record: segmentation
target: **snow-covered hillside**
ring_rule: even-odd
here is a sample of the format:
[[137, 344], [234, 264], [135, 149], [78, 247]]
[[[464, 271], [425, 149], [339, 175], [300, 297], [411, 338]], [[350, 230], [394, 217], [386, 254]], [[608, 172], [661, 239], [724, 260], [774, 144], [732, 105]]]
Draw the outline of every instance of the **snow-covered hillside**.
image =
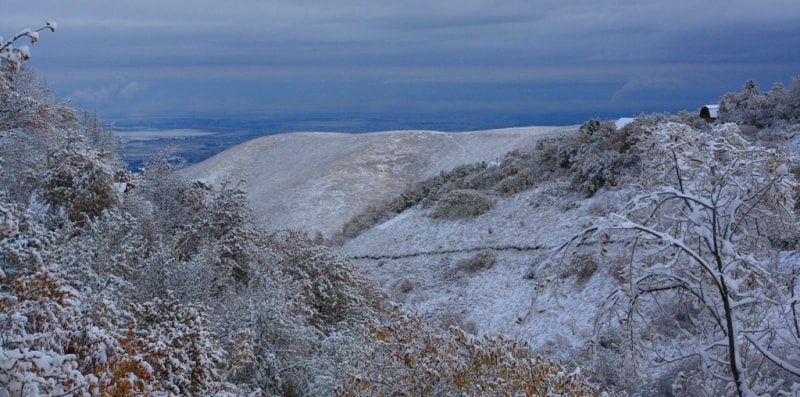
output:
[[[492, 210], [473, 219], [443, 220], [430, 218], [430, 209], [411, 209], [347, 242], [340, 250], [349, 255], [390, 293], [391, 298], [421, 312], [427, 317], [451, 324], [456, 324], [471, 332], [509, 335], [530, 341], [538, 350], [561, 356], [572, 354], [593, 334], [592, 319], [600, 302], [618, 283], [614, 282], [611, 269], [606, 269], [585, 280], [568, 280], [574, 285], [569, 296], [551, 295], [544, 280], [559, 275], [549, 273], [530, 276], [531, 266], [543, 262], [556, 247], [590, 224], [597, 213], [599, 204], [615, 194], [607, 191], [592, 199], [584, 199], [576, 193], [567, 191], [556, 183], [549, 184], [500, 200]], [[489, 268], [472, 268], [465, 265], [488, 250], [494, 254], [496, 261]]]
[[[652, 364], [673, 357], [691, 357], [682, 341], [669, 339], [682, 331], [695, 344], [703, 338], [689, 337], [687, 330], [707, 326], [680, 314], [681, 310], [718, 310], [716, 301], [707, 301], [699, 307], [686, 304], [681, 298], [640, 299], [648, 318], [637, 323], [616, 315], [628, 309], [619, 305], [642, 280], [657, 276], [658, 270], [633, 268], [633, 255], [644, 255], [665, 240], [668, 244], [641, 258], [645, 265], [685, 239], [702, 229], [702, 213], [681, 216], [681, 210], [654, 222], [675, 234], [670, 218], [684, 216], [696, 225], [674, 239], [661, 236], [643, 245], [650, 248], [632, 248], [630, 240], [590, 236], [563, 252], [557, 249], [584, 230], [594, 230], [608, 215], [633, 216], [638, 206], [621, 213], [635, 196], [662, 190], [673, 195], [672, 186], [696, 190], [695, 195], [713, 194], [716, 167], [739, 161], [732, 169], [784, 161], [780, 155], [748, 145], [734, 125], [721, 125], [712, 130], [705, 124], [690, 125], [653, 119], [618, 130], [611, 124], [596, 123], [586, 128], [532, 128], [455, 134], [409, 131], [356, 135], [328, 134], [295, 134], [268, 138], [234, 149], [187, 171], [190, 176], [216, 182], [224, 178], [251, 174], [248, 195], [260, 215], [274, 227], [323, 232], [327, 237], [370, 205], [378, 207], [414, 183], [460, 165], [486, 161], [499, 168], [505, 152], [532, 153], [538, 137], [562, 137], [554, 163], [571, 163], [569, 176], [547, 169], [534, 187], [514, 194], [488, 191], [495, 205], [486, 212], [474, 217], [441, 218], [430, 203], [413, 205], [398, 213], [391, 209], [374, 224], [332, 250], [347, 256], [393, 300], [435, 322], [458, 326], [472, 334], [505, 335], [529, 343], [534, 352], [592, 368], [602, 386], [647, 395], [672, 393], [673, 385], [692, 395], [694, 389], [684, 389], [697, 381], [697, 359], [683, 359], [661, 365], [637, 364], [632, 357]], [[760, 258], [756, 267], [777, 277], [797, 265], [797, 254], [778, 254], [782, 243], [763, 246], [759, 242], [732, 256], [737, 262], [746, 250], [756, 250]], [[790, 186], [786, 167], [767, 166], [764, 170]], [[649, 338], [650, 347], [634, 353], [622, 345]], [[761, 183], [744, 172], [739, 180], [731, 171], [732, 185]], [[781, 319], [781, 308], [764, 308], [764, 318]], [[793, 234], [775, 229], [767, 232], [769, 239], [782, 239]], [[726, 276], [731, 284], [739, 286], [740, 269]], [[685, 287], [689, 292], [707, 294], [705, 285]], [[744, 195], [721, 205], [736, 205], [753, 197]], [[734, 317], [736, 321], [756, 325], [750, 317]], [[680, 273], [669, 273], [665, 279], [683, 279]], [[637, 279], [636, 271], [657, 272]], [[703, 391], [719, 387], [704, 381]], [[630, 220], [608, 229], [624, 229]], [[730, 245], [742, 240], [731, 234]], [[721, 332], [712, 325], [709, 335]], [[714, 160], [700, 167], [703, 158]], [[700, 255], [715, 255], [698, 248]], [[713, 190], [703, 194], [707, 183]], [[675, 181], [675, 166], [681, 169]]]
[[269, 136], [244, 143], [185, 170], [185, 174], [193, 179], [203, 179], [214, 185], [230, 177], [234, 182], [245, 178], [248, 183], [244, 186], [256, 215], [273, 230], [292, 228], [305, 231], [312, 235], [320, 232], [326, 239], [338, 233], [345, 222], [371, 205], [377, 205], [396, 196], [410, 184], [463, 164], [498, 161], [511, 149], [532, 147], [538, 139], [576, 131], [578, 127], [529, 127], [458, 133], [447, 133], [427, 131], [397, 131], [362, 134], [322, 133], [295, 133]]
[[[691, 349], [669, 338], [703, 323], [680, 314], [679, 304], [663, 296], [647, 303], [642, 291], [677, 288], [696, 295], [713, 294], [713, 287], [706, 287], [679, 272], [660, 273], [658, 260], [669, 260], [668, 266], [682, 266], [683, 262], [664, 252], [712, 233], [703, 231], [706, 211], [721, 205], [730, 220], [752, 216], [762, 198], [755, 200], [751, 190], [737, 194], [737, 186], [793, 186], [786, 168], [766, 165], [776, 176], [749, 179], [764, 172], [754, 164], [782, 164], [781, 155], [745, 143], [735, 126], [725, 124], [705, 133], [677, 123], [663, 123], [641, 131], [642, 156], [640, 174], [617, 186], [602, 188], [590, 198], [577, 193], [564, 180], [555, 180], [511, 196], [499, 196], [493, 209], [477, 217], [465, 219], [439, 219], [432, 216], [433, 208], [418, 206], [360, 234], [340, 248], [380, 284], [392, 299], [418, 311], [427, 318], [458, 326], [476, 334], [507, 335], [529, 342], [537, 353], [590, 364], [604, 384], [648, 395], [655, 393], [671, 395], [673, 387], [686, 387], [700, 380], [680, 374], [697, 368], [697, 359], [672, 360], [676, 357], [692, 357]], [[599, 239], [582, 239], [571, 250], [559, 251], [559, 247], [583, 231], [603, 224], [602, 217], [638, 208], [626, 206], [639, 194], [648, 202], [654, 199], [645, 192], [672, 194], [672, 183], [691, 199], [703, 204], [704, 209], [690, 215], [679, 209], [666, 210], [667, 218], [679, 221], [662, 230], [679, 238], [657, 236], [637, 249], [632, 247], [633, 237], [616, 241], [602, 233]], [[741, 262], [739, 270], [719, 270], [736, 287], [747, 265], [759, 269], [747, 277], [766, 277], [764, 282], [778, 288], [786, 282], [783, 275], [798, 266], [797, 254], [778, 254], [780, 244], [740, 247], [720, 264]], [[621, 347], [629, 337], [643, 332], [650, 345], [638, 359], [662, 364], [642, 366], [644, 377], [633, 376], [634, 363]], [[764, 308], [759, 319], [733, 314], [733, 320], [753, 326], [785, 321], [782, 305]], [[615, 316], [628, 310], [618, 303], [626, 293], [637, 297], [644, 312], [649, 312], [637, 326], [631, 318]], [[644, 268], [635, 269], [633, 255], [662, 240], [667, 242], [642, 259]], [[758, 239], [757, 231], [743, 232], [749, 225], [730, 235], [728, 244], [740, 244], [746, 239]], [[712, 298], [699, 307], [690, 305], [692, 311], [710, 309], [714, 316], [722, 316], [721, 304]], [[692, 247], [679, 249], [678, 254], [729, 255]], [[743, 303], [755, 296], [745, 289], [734, 293]], [[676, 163], [684, 175], [678, 174], [681, 185], [667, 178], [674, 174]], [[744, 368], [759, 361], [743, 353]], [[629, 220], [607, 228], [611, 230], [630, 228]], [[651, 277], [663, 277], [657, 285], [641, 284]], [[721, 176], [714, 176], [716, 167], [732, 167]], [[706, 158], [706, 165], [688, 166], [688, 162]], [[646, 207], [654, 213], [669, 200]], [[765, 198], [770, 202], [788, 200], [788, 196]], [[716, 343], [701, 337], [689, 343]], [[743, 259], [748, 251], [756, 254], [758, 259]], [[759, 217], [763, 227], [771, 222], [767, 217]], [[701, 268], [700, 262], [687, 268], [694, 272]], [[681, 223], [695, 224], [683, 233]], [[706, 204], [706, 196], [722, 204]], [[703, 383], [702, 391], [716, 388]], [[681, 280], [677, 285], [663, 280]], [[649, 224], [662, 222], [650, 217]], [[740, 211], [729, 205], [749, 208]], [[743, 207], [741, 200], [753, 200]]]

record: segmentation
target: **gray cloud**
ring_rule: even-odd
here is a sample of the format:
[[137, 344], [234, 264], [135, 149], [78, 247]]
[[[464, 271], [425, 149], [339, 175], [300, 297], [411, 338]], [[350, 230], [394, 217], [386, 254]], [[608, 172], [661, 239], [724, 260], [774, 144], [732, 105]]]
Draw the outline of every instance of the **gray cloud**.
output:
[[[429, 100], [429, 109], [472, 109], [482, 106], [497, 112], [555, 100], [553, 107], [593, 109], [638, 106], [643, 111], [659, 111], [665, 97], [675, 94], [688, 101], [704, 102], [718, 98], [725, 90], [738, 89], [746, 78], [756, 78], [764, 86], [797, 75], [800, 9], [795, 1], [768, 0], [757, 3], [739, 0], [648, 2], [626, 0], [606, 1], [531, 1], [515, 0], [405, 1], [337, 0], [269, 1], [146, 0], [118, 3], [88, 0], [66, 2], [35, 0], [26, 2], [28, 10], [44, 10], [47, 15], [21, 10], [0, 14], [0, 26], [9, 26], [12, 32], [47, 18], [59, 21], [59, 31], [44, 38], [34, 49], [33, 65], [44, 76], [55, 93], [71, 94], [77, 105], [89, 105], [92, 98], [123, 98], [131, 112], [156, 107], [164, 111], [182, 112], [191, 107], [227, 112], [242, 108], [299, 112], [357, 110], [365, 105], [383, 103], [385, 108]], [[414, 90], [448, 92], [465, 96], [457, 100], [414, 94]], [[124, 79], [128, 85], [109, 88], [107, 80]], [[563, 91], [554, 96], [549, 87], [557, 86]], [[674, 103], [677, 108], [697, 105], [693, 103]], [[215, 91], [203, 92], [202, 86], [215, 87]], [[508, 84], [526, 89], [506, 90]], [[509, 97], [497, 98], [497, 93], [507, 93]], [[182, 92], [193, 99], [181, 100]], [[482, 98], [496, 98], [491, 104]]]

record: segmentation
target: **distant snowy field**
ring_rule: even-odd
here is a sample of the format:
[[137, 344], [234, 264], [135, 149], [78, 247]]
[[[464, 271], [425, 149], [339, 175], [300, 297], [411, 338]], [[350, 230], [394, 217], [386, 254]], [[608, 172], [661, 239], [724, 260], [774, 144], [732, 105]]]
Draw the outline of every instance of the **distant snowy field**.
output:
[[178, 139], [214, 135], [215, 133], [207, 131], [191, 129], [143, 129], [120, 129], [115, 131], [115, 135], [122, 138], [127, 141], [155, 140], [167, 138], [172, 139]]

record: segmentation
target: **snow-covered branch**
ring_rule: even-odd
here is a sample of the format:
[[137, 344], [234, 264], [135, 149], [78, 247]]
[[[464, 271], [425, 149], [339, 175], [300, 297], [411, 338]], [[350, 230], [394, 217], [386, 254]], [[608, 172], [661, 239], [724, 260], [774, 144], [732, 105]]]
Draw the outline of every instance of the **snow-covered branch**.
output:
[[743, 336], [762, 354], [769, 360], [782, 369], [792, 374], [792, 375], [800, 377], [800, 368], [797, 367], [780, 358], [769, 350], [763, 346], [751, 335], [743, 333]]
[[15, 47], [14, 45], [17, 41], [25, 37], [29, 38], [31, 45], [35, 45], [39, 39], [39, 31], [48, 30], [55, 33], [57, 27], [57, 23], [53, 21], [47, 21], [44, 26], [34, 29], [28, 28], [24, 29], [15, 35], [8, 41], [4, 41], [0, 35], [0, 60], [6, 61], [10, 63], [13, 71], [18, 71], [23, 63], [30, 58], [30, 48], [26, 45]]

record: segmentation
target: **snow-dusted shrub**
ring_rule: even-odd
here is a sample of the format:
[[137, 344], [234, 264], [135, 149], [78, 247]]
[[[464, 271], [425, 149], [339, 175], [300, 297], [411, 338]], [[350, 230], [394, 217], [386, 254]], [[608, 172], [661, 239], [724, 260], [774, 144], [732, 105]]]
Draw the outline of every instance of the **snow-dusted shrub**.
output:
[[523, 169], [504, 178], [493, 187], [494, 190], [506, 195], [511, 195], [525, 191], [535, 186], [536, 179], [531, 169]]
[[436, 206], [431, 214], [434, 218], [453, 219], [468, 218], [478, 216], [491, 210], [497, 201], [480, 191], [469, 189], [460, 189], [451, 191], [438, 199]]
[[489, 167], [486, 163], [477, 163], [459, 166], [448, 172], [442, 172], [437, 176], [421, 182], [410, 187], [391, 203], [390, 207], [399, 213], [408, 208], [421, 204], [426, 207], [431, 205], [441, 196], [453, 190], [460, 189], [474, 189], [489, 188], [493, 184], [485, 182], [485, 178], [481, 177], [481, 173]]
[[81, 372], [81, 357], [74, 351], [82, 345], [81, 336], [83, 330], [81, 306], [79, 293], [66, 282], [64, 274], [54, 267], [30, 274], [25, 274], [7, 280], [0, 276], [0, 364], [0, 395], [54, 395], [74, 393], [78, 395], [86, 395], [87, 380]]
[[168, 392], [180, 394], [209, 388], [218, 366], [222, 366], [221, 354], [207, 328], [206, 317], [197, 307], [171, 302], [157, 301], [134, 306], [137, 321], [130, 321], [127, 331], [118, 326], [129, 313], [116, 307], [114, 302], [68, 278], [65, 271], [51, 266], [28, 274], [26, 270], [6, 278], [0, 277], [0, 349], [0, 389], [14, 395], [95, 395], [100, 396], [142, 394], [149, 395]]
[[251, 245], [257, 240], [263, 237], [258, 230], [248, 223], [251, 213], [245, 194], [238, 184], [232, 185], [226, 181], [217, 190], [202, 182], [194, 182], [179, 190], [178, 201], [191, 210], [187, 223], [179, 227], [176, 231], [175, 249], [179, 260], [188, 260], [202, 253], [207, 254], [212, 251], [217, 260], [214, 265], [217, 269], [217, 273], [245, 284], [250, 276], [249, 264], [257, 250]]
[[570, 153], [562, 163], [568, 164], [574, 188], [588, 197], [593, 196], [599, 189], [609, 185], [616, 185], [622, 181], [624, 171], [635, 166], [638, 161], [637, 155], [630, 150], [639, 138], [640, 130], [635, 129], [635, 124], [630, 124], [617, 131], [612, 122], [601, 123], [591, 120], [581, 127], [581, 131], [572, 144], [576, 145], [565, 152]]
[[341, 385], [335, 390], [339, 396], [434, 395], [438, 396], [455, 395], [477, 396], [490, 395], [514, 395], [545, 396], [549, 395], [594, 396], [597, 391], [579, 369], [570, 372], [558, 363], [532, 355], [528, 344], [503, 337], [475, 337], [456, 327], [447, 330], [426, 325], [418, 316], [396, 308], [382, 323], [371, 326], [367, 348], [353, 353], [351, 369], [339, 374]]
[[152, 369], [152, 375], [163, 390], [178, 395], [193, 395], [210, 392], [214, 384], [219, 381], [218, 366], [221, 366], [224, 353], [209, 327], [206, 307], [183, 304], [173, 299], [157, 300], [140, 304], [134, 304], [132, 309], [133, 317], [126, 335], [120, 342], [129, 355], [141, 357]]
[[57, 235], [47, 229], [33, 218], [30, 213], [25, 211], [25, 207], [18, 204], [4, 203], [0, 194], [0, 206], [5, 207], [12, 222], [13, 232], [0, 237], [0, 273], [5, 273], [10, 277], [25, 272], [33, 272], [48, 267], [53, 246], [57, 239]]
[[17, 232], [18, 230], [18, 221], [17, 221], [14, 209], [9, 205], [3, 203], [2, 196], [0, 196], [0, 239], [2, 239]]
[[133, 183], [137, 186], [132, 191], [133, 195], [147, 203], [147, 205], [140, 207], [143, 213], [138, 213], [137, 216], [151, 218], [156, 227], [168, 230], [172, 230], [191, 223], [191, 217], [196, 208], [190, 203], [180, 200], [181, 193], [190, 185], [190, 181], [177, 171], [184, 164], [182, 160], [174, 155], [174, 148], [168, 147], [145, 162], [145, 166]]
[[564, 266], [561, 270], [560, 275], [561, 278], [575, 277], [578, 284], [581, 285], [585, 284], [597, 271], [600, 265], [594, 253], [586, 251], [580, 251], [572, 254], [569, 264]]
[[107, 164], [102, 162], [91, 152], [59, 152], [49, 155], [47, 169], [42, 177], [40, 194], [42, 199], [54, 208], [64, 208], [71, 222], [83, 221], [85, 217], [94, 218], [101, 215], [104, 211], [117, 206], [120, 202], [119, 195], [113, 184], [113, 172]]
[[377, 224], [389, 219], [389, 216], [396, 215], [398, 210], [401, 212], [407, 208], [395, 209], [390, 205], [388, 209], [382, 206], [371, 205], [349, 220], [345, 222], [340, 233], [330, 239], [329, 243], [334, 245], [343, 243], [345, 240], [355, 238], [362, 232]]
[[[641, 135], [646, 134], [648, 122], [646, 116], [641, 116], [632, 123], [618, 130], [612, 121], [589, 120], [581, 126], [577, 135], [565, 135], [557, 138], [538, 140], [533, 153], [528, 156], [535, 160], [529, 163], [530, 174], [536, 176], [537, 181], [554, 180], [567, 174], [573, 188], [588, 197], [593, 196], [600, 188], [619, 184], [626, 180], [626, 176], [635, 173], [639, 164], [639, 156], [633, 148]], [[511, 179], [509, 183], [518, 181]]]
[[14, 75], [15, 79], [4, 88], [0, 88], [0, 185], [10, 199], [22, 203], [29, 204], [34, 191], [39, 185], [48, 161], [48, 154], [57, 149], [62, 149], [67, 146], [70, 134], [77, 133], [77, 119], [73, 109], [56, 102], [36, 79], [32, 72], [26, 71]]
[[414, 287], [414, 283], [407, 279], [403, 279], [398, 283], [397, 288], [401, 293], [408, 293], [412, 291]]
[[368, 313], [368, 303], [364, 295], [368, 289], [364, 279], [359, 273], [350, 259], [342, 255], [333, 254], [325, 247], [314, 245], [305, 233], [289, 231], [271, 236], [270, 246], [274, 261], [301, 285], [303, 292], [301, 299], [305, 299], [313, 311], [310, 316], [312, 323], [324, 330], [330, 330], [342, 321], [359, 318]]

